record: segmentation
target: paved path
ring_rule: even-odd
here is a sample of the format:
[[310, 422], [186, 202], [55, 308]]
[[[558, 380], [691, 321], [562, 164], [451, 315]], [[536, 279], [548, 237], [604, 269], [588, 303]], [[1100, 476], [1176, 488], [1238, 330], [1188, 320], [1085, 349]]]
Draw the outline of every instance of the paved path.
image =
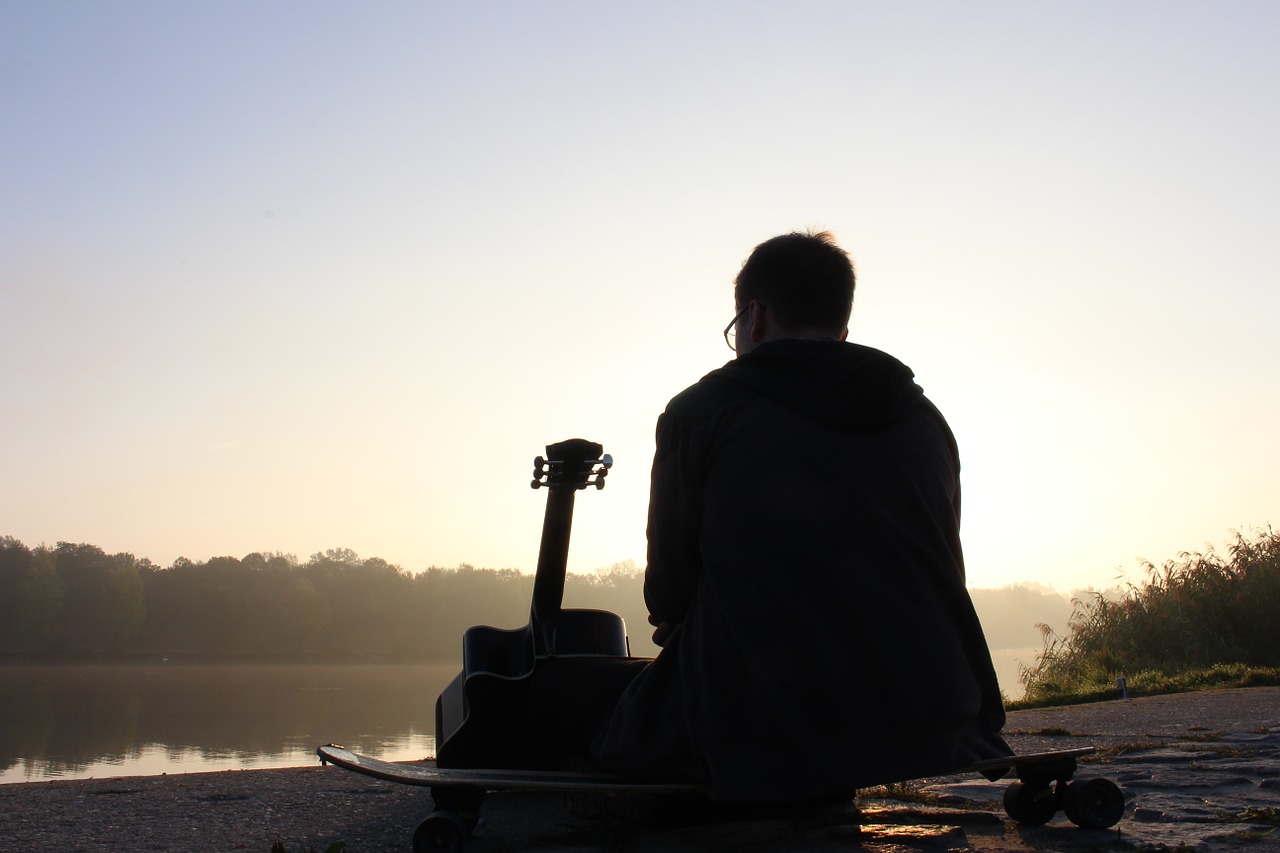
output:
[[861, 849], [886, 853], [971, 851], [989, 853], [1041, 850], [1082, 851], [1117, 850], [1280, 851], [1280, 688], [1258, 688], [1156, 697], [1010, 713], [1006, 734], [1018, 753], [1096, 745], [1100, 755], [1083, 763], [1076, 777], [1103, 776], [1120, 784], [1128, 801], [1125, 817], [1115, 830], [1080, 830], [1060, 815], [1044, 827], [1023, 828], [1004, 817], [1001, 801], [1006, 784], [961, 775], [893, 789], [898, 798], [860, 796], [861, 827], [850, 821], [761, 819], [746, 822], [638, 830], [564, 820], [545, 834], [529, 834], [528, 827], [546, 823], [549, 809], [514, 795], [488, 803], [488, 823], [467, 848], [477, 853], [509, 849], [679, 851], [689, 850], [810, 851]]
[[[1060, 819], [1045, 830], [1015, 831], [1029, 848], [1071, 849], [1111, 842], [1136, 848], [1193, 847], [1202, 853], [1218, 849], [1280, 850], [1280, 688], [1256, 688], [1247, 690], [1215, 691], [1011, 713], [1006, 731], [1011, 744], [1019, 752], [1085, 745], [1098, 746], [1101, 755], [1082, 766], [1079, 777], [1104, 776], [1120, 783], [1130, 804], [1117, 832], [1080, 832]], [[923, 786], [923, 792], [955, 805], [978, 805], [997, 810], [1004, 784], [952, 779]]]

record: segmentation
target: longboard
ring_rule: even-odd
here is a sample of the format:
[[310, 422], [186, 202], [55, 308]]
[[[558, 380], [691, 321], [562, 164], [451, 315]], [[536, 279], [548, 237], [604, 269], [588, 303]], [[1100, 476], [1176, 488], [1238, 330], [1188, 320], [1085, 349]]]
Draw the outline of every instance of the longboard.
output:
[[[486, 791], [557, 791], [569, 793], [647, 794], [706, 794], [706, 786], [690, 782], [648, 782], [595, 773], [490, 769], [444, 769], [424, 764], [386, 762], [331, 744], [316, 749], [322, 763], [329, 763], [387, 782], [430, 787], [435, 809], [414, 833], [413, 846], [415, 853], [431, 850], [462, 850], [478, 819], [479, 807]], [[1018, 778], [1005, 789], [1003, 804], [1008, 815], [1020, 824], [1032, 826], [1048, 823], [1061, 808], [1076, 826], [1101, 829], [1116, 825], [1124, 813], [1124, 794], [1114, 782], [1099, 778], [1072, 781], [1079, 759], [1096, 751], [1090, 746], [1075, 749], [1010, 756], [977, 762], [954, 772], [980, 774], [993, 781], [1013, 774]]]
[[355, 753], [341, 746], [329, 744], [318, 748], [317, 754], [323, 763], [330, 763], [372, 777], [395, 783], [429, 787], [433, 789], [451, 787], [489, 791], [540, 791], [634, 793], [705, 793], [706, 787], [697, 783], [647, 782], [600, 774], [552, 771], [489, 769], [446, 769], [424, 764], [389, 762]]

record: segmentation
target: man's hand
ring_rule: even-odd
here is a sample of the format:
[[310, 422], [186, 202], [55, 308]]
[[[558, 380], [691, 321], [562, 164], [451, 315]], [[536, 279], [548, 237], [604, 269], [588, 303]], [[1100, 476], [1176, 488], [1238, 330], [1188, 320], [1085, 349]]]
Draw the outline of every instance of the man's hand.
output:
[[652, 640], [655, 645], [662, 647], [673, 638], [680, 628], [681, 623], [667, 623], [665, 622], [658, 625], [652, 635]]

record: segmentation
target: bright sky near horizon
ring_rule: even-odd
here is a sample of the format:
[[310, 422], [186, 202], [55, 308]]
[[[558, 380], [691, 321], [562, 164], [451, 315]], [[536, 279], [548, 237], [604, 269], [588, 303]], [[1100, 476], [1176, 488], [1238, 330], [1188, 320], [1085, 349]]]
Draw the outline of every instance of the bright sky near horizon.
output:
[[755, 243], [793, 228], [829, 227], [853, 256], [860, 272], [850, 338], [898, 355], [948, 417], [962, 447], [965, 545], [971, 587], [1035, 581], [1063, 591], [1141, 577], [1138, 559], [1162, 560], [1280, 520], [1280, 335], [1280, 97], [1280, 5], [1271, 2], [871, 3], [61, 2], [10, 0], [0, 6], [0, 532], [27, 543], [84, 542], [154, 560], [346, 548], [404, 566], [535, 567], [545, 493], [528, 488], [533, 458], [550, 442], [579, 435], [602, 443], [617, 461], [605, 490], [579, 496], [569, 568], [580, 572], [643, 556], [654, 420], [670, 397], [731, 356], [719, 334], [733, 314], [731, 279]]

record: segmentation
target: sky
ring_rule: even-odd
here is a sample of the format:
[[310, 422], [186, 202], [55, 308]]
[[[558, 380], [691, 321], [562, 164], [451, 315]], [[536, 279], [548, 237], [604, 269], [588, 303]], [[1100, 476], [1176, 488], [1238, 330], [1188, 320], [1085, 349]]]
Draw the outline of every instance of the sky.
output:
[[860, 274], [849, 338], [899, 356], [946, 415], [960, 444], [969, 586], [1036, 582], [1063, 591], [1142, 579], [1141, 559], [1158, 563], [1280, 521], [1280, 335], [1280, 98], [1280, 5], [1269, 2], [778, 2], [605, 4], [589, 2], [6, 2], [0, 3], [0, 532], [30, 545], [83, 542], [155, 561], [345, 548], [417, 571], [433, 565], [534, 569], [546, 492], [529, 489], [533, 458], [552, 442], [576, 436], [600, 442], [616, 461], [604, 490], [579, 493], [569, 569], [585, 572], [629, 560], [642, 567], [654, 422], [670, 397], [732, 357], [720, 334], [733, 315], [732, 278], [755, 244], [791, 229], [828, 228], [851, 253]]

